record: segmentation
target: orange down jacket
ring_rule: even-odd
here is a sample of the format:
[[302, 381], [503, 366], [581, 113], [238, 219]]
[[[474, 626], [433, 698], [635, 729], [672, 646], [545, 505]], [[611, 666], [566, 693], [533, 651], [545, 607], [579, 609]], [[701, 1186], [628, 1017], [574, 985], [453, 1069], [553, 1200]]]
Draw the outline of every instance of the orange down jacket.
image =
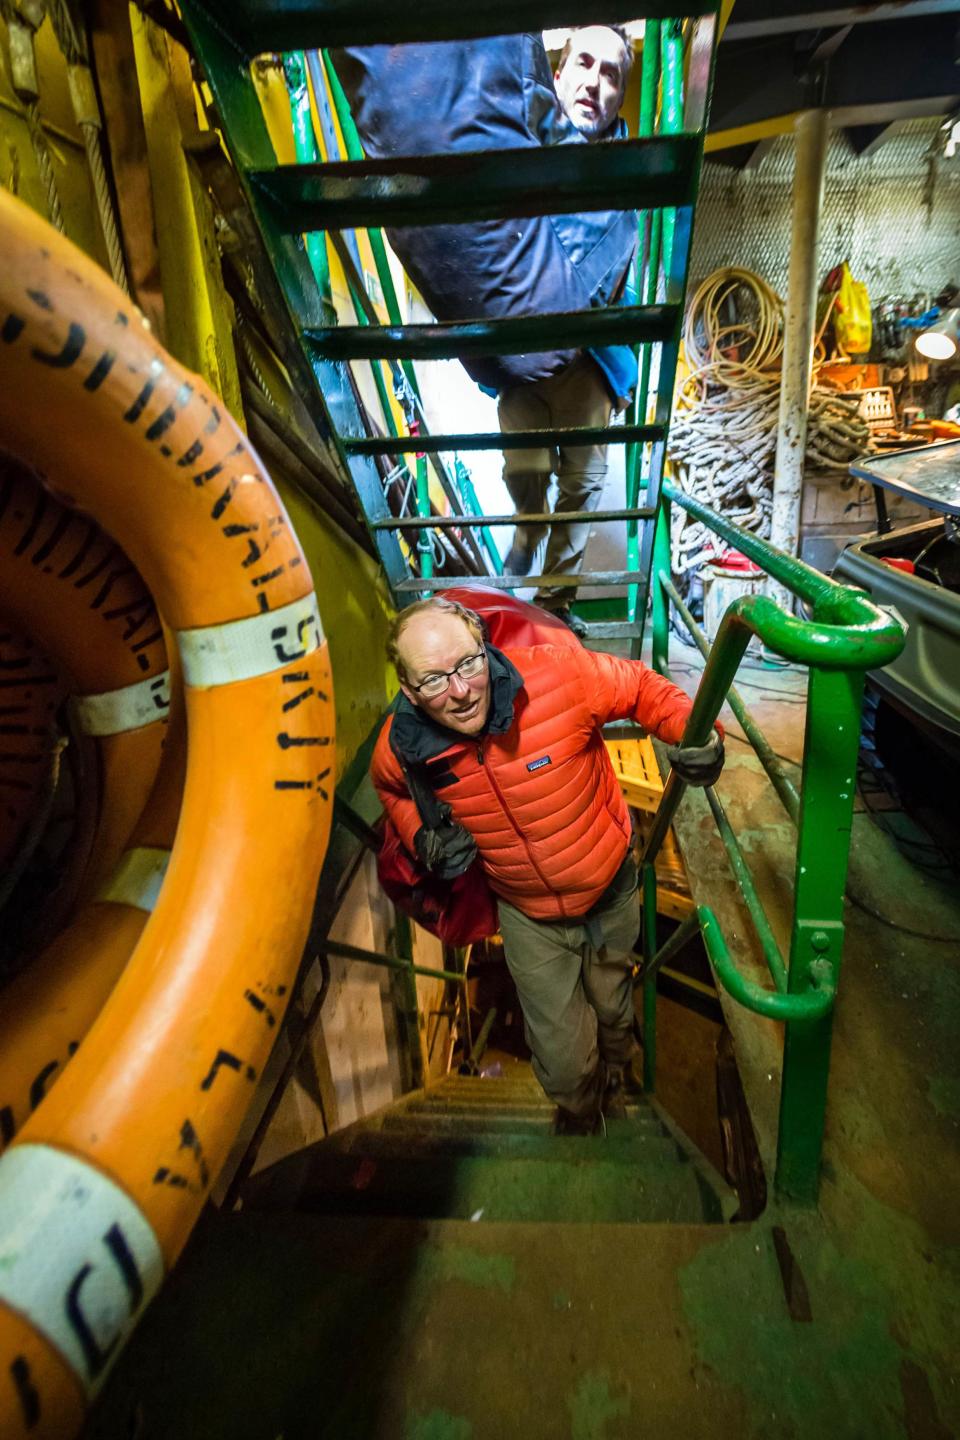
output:
[[600, 898], [621, 865], [630, 841], [630, 819], [599, 729], [606, 721], [632, 719], [669, 744], [679, 742], [692, 705], [688, 695], [641, 663], [573, 647], [536, 646], [502, 651], [488, 645], [492, 693], [490, 714], [483, 734], [467, 738], [433, 722], [428, 713], [401, 697], [378, 738], [371, 767], [373, 781], [386, 811], [411, 854], [415, 854], [414, 837], [422, 822], [407, 787], [400, 760], [423, 767], [440, 800], [450, 805], [453, 819], [472, 833], [493, 892], [535, 919], [552, 920], [582, 915]]

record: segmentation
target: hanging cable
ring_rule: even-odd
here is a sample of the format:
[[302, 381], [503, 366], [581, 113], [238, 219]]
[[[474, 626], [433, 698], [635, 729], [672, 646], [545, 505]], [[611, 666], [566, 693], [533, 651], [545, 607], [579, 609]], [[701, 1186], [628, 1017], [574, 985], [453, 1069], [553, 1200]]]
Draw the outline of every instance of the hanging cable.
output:
[[63, 216], [50, 145], [42, 125], [39, 112], [39, 90], [34, 43], [36, 32], [45, 16], [42, 0], [21, 0], [15, 4], [10, 0], [0, 0], [0, 15], [7, 27], [11, 77], [14, 93], [23, 106], [28, 132], [45, 198], [48, 218], [58, 231], [64, 231]]
[[87, 39], [82, 19], [67, 0], [47, 0], [46, 7], [59, 47], [66, 62], [68, 83], [74, 115], [84, 141], [100, 223], [107, 252], [111, 275], [118, 286], [129, 295], [130, 289], [116, 215], [103, 152], [102, 117], [90, 66]]

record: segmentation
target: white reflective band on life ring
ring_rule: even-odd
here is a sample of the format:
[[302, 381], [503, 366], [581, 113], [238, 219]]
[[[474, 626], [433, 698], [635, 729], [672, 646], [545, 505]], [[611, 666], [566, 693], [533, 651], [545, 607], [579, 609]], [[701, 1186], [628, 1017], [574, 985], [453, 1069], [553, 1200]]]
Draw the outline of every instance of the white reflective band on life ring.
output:
[[163, 1257], [153, 1229], [130, 1197], [103, 1173], [73, 1155], [43, 1144], [14, 1145], [0, 1160], [0, 1298], [34, 1325], [73, 1367], [89, 1396], [95, 1394], [142, 1312], [159, 1287], [163, 1277]]
[[135, 847], [126, 852], [96, 897], [98, 901], [124, 904], [152, 913], [158, 899], [171, 854], [170, 850], [157, 847]]
[[324, 639], [315, 593], [311, 593], [278, 609], [235, 621], [202, 628], [178, 631], [177, 636], [185, 683], [191, 687], [205, 688], [223, 685], [269, 673], [306, 656], [318, 648]]
[[115, 690], [98, 694], [72, 697], [70, 706], [79, 729], [88, 736], [107, 736], [137, 729], [167, 717], [170, 703], [170, 677], [168, 669], [161, 674]]

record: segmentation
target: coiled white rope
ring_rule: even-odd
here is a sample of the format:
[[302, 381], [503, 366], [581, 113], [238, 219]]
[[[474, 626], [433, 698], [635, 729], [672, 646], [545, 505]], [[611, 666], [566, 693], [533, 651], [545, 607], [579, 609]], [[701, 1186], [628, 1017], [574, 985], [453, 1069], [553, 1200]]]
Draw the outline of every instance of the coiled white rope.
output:
[[[678, 379], [668, 453], [682, 488], [723, 515], [769, 539], [783, 344], [783, 301], [759, 275], [738, 266], [716, 270], [696, 289], [686, 312], [683, 341], [687, 371]], [[858, 414], [858, 403], [815, 384], [811, 391], [806, 449], [807, 462], [819, 470], [845, 471], [850, 461], [867, 448], [870, 430]], [[672, 535], [672, 570], [682, 578], [726, 548], [705, 525], [682, 512]], [[821, 361], [815, 361], [815, 377]]]

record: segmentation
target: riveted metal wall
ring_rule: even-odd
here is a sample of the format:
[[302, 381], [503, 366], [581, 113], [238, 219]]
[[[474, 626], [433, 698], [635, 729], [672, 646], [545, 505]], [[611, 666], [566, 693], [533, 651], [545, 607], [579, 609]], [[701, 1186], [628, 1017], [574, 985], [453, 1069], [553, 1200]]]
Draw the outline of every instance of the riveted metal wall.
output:
[[[857, 157], [842, 131], [834, 132], [830, 140], [821, 224], [818, 271], [822, 275], [846, 258], [856, 277], [867, 282], [872, 300], [938, 291], [951, 281], [960, 286], [960, 154], [949, 160], [944, 159], [938, 118], [900, 121], [869, 156]], [[789, 258], [794, 142], [792, 136], [779, 137], [756, 167], [740, 172], [709, 161], [705, 163], [698, 203], [691, 272], [694, 283], [723, 265], [738, 264], [760, 273], [782, 296], [786, 292]]]

